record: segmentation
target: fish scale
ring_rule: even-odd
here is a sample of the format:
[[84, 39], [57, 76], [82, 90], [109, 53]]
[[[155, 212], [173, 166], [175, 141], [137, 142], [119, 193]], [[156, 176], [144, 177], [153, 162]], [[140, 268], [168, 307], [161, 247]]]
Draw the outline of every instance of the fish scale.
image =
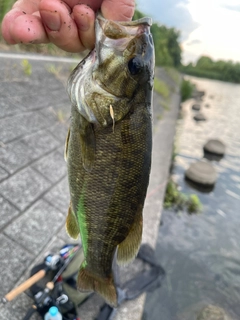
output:
[[[148, 186], [151, 162], [152, 134], [152, 116], [151, 111], [154, 56], [154, 48], [151, 40], [150, 27], [151, 21], [147, 18], [131, 22], [118, 22], [108, 21], [99, 16], [96, 20], [96, 27], [97, 47], [78, 65], [69, 78], [68, 89], [72, 104], [71, 123], [66, 143], [66, 157], [68, 169], [68, 176], [71, 200], [66, 225], [69, 235], [76, 239], [80, 232], [84, 253], [84, 261], [80, 267], [78, 278], [78, 286], [80, 290], [95, 291], [102, 295], [110, 305], [117, 306], [117, 295], [112, 272], [112, 263], [115, 252], [117, 251], [117, 263], [122, 264], [128, 263], [136, 256], [141, 242], [142, 230], [142, 212]], [[123, 33], [126, 38], [123, 42]]]

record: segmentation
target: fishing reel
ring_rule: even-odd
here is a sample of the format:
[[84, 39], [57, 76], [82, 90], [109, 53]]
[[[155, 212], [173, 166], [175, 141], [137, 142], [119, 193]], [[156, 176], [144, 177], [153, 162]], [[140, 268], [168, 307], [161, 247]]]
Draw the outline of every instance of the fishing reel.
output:
[[[37, 265], [31, 270], [30, 275], [32, 277], [45, 267], [49, 270], [42, 279], [30, 287], [30, 297], [34, 300], [34, 304], [28, 311], [23, 320], [29, 320], [36, 311], [43, 318], [51, 306], [56, 306], [62, 314], [63, 320], [79, 320], [77, 316], [76, 305], [72, 300], [71, 297], [65, 287], [64, 274], [70, 270], [71, 275], [72, 277], [72, 272], [76, 274], [75, 268], [71, 271], [72, 265], [76, 260], [82, 260], [82, 253], [81, 246], [77, 245], [68, 244], [60, 249], [59, 254], [47, 254], [42, 264]], [[79, 264], [79, 261], [76, 262]]]
[[46, 266], [51, 270], [56, 270], [62, 265], [63, 261], [62, 257], [59, 255], [49, 254], [45, 257], [44, 261]]

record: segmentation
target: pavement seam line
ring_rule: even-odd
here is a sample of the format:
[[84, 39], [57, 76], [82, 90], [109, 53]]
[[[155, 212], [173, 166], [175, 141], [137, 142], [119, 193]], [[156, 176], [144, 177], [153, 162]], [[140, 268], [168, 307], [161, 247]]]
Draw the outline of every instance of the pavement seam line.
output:
[[15, 59], [22, 59], [33, 60], [49, 62], [58, 62], [75, 63], [79, 63], [79, 60], [83, 59], [83, 57], [79, 57], [79, 59], [71, 58], [60, 57], [50, 56], [46, 56], [33, 54], [29, 54], [23, 53], [24, 54], [18, 53], [19, 54], [13, 53], [6, 53], [0, 52], [0, 58]]
[[[50, 152], [45, 153], [38, 158], [36, 159], [31, 160], [26, 164], [18, 169], [12, 173], [9, 172], [9, 176], [5, 178], [0, 181], [0, 184], [5, 181], [7, 180], [21, 171], [27, 168], [28, 167], [30, 167], [36, 171], [49, 182], [52, 183], [52, 181], [51, 181], [47, 178], [40, 172], [36, 169], [32, 167], [36, 162], [42, 159], [46, 156], [47, 156], [56, 151], [58, 152], [58, 150], [59, 146], [56, 146], [56, 147], [49, 151]], [[6, 170], [4, 167], [3, 169], [6, 171]], [[55, 136], [54, 138], [56, 139]], [[56, 141], [58, 142], [57, 139]]]

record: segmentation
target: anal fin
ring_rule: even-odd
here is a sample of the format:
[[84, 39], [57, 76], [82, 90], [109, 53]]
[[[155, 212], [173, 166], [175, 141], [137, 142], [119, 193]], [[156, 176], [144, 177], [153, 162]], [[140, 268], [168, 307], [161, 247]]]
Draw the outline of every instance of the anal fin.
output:
[[78, 238], [80, 233], [79, 228], [76, 217], [71, 208], [71, 203], [70, 203], [68, 211], [68, 213], [66, 221], [66, 228], [68, 235], [74, 239], [76, 239]]
[[142, 205], [138, 210], [134, 222], [130, 231], [126, 238], [118, 245], [117, 258], [117, 263], [120, 265], [126, 265], [130, 263], [136, 256], [139, 250], [140, 244], [141, 246], [142, 234], [143, 221], [142, 214]]

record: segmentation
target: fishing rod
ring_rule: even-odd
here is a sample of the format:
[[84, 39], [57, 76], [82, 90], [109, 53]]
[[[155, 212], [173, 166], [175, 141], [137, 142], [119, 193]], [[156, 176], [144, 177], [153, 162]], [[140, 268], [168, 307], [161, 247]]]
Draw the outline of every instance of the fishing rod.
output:
[[34, 313], [41, 309], [47, 308], [51, 306], [52, 305], [59, 305], [67, 303], [69, 299], [67, 295], [66, 294], [62, 294], [54, 300], [50, 295], [50, 293], [54, 288], [56, 283], [71, 262], [74, 258], [77, 252], [81, 249], [81, 245], [65, 245], [60, 251], [60, 255], [64, 262], [55, 275], [51, 281], [47, 282], [44, 289], [36, 294], [35, 293], [34, 298], [35, 302], [28, 311], [23, 320], [29, 320]]
[[52, 270], [53, 271], [58, 269], [62, 262], [62, 259], [60, 255], [56, 255], [50, 254], [44, 260], [45, 264], [44, 268], [40, 270], [35, 274], [17, 287], [12, 290], [8, 293], [2, 298], [2, 302], [5, 303], [12, 301], [14, 299], [20, 294], [28, 289], [33, 285], [45, 277], [48, 271]]
[[[43, 279], [50, 272], [54, 273], [53, 279], [46, 284], [43, 290], [37, 290], [38, 292], [31, 296], [35, 301], [35, 302], [28, 311], [23, 320], [29, 320], [36, 311], [43, 310], [47, 309], [49, 305], [61, 305], [69, 301], [67, 294], [62, 294], [55, 299], [50, 294], [55, 288], [55, 284], [60, 280], [62, 273], [63, 273], [79, 251], [82, 246], [75, 244], [67, 244], [61, 248], [58, 254], [54, 254], [50, 253], [44, 259], [43, 264], [39, 265], [40, 269], [29, 278], [18, 286], [5, 295], [0, 301], [5, 304], [11, 301], [23, 292], [34, 287], [36, 283]], [[64, 318], [67, 320], [69, 318]], [[76, 317], [73, 319], [77, 319]]]

